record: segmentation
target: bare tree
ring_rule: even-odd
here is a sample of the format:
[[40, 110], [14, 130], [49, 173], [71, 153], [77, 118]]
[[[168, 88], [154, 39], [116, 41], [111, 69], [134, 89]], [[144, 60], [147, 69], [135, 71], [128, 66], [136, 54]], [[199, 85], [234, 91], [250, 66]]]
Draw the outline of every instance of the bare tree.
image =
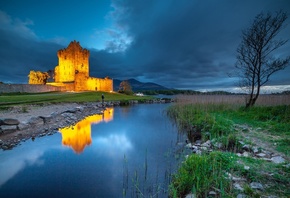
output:
[[261, 13], [257, 15], [253, 22], [252, 26], [242, 32], [242, 40], [237, 50], [237, 62], [235, 66], [237, 69], [238, 76], [240, 80], [239, 86], [243, 88], [248, 88], [249, 94], [246, 103], [246, 108], [253, 106], [258, 98], [260, 93], [261, 86], [265, 85], [269, 80], [270, 76], [277, 71], [282, 70], [288, 65], [290, 60], [290, 56], [284, 58], [276, 57], [272, 55], [274, 51], [284, 45], [289, 40], [275, 39], [275, 38], [280, 31], [286, 26], [284, 23], [288, 17], [286, 13], [280, 11], [272, 15], [269, 11], [267, 14]]

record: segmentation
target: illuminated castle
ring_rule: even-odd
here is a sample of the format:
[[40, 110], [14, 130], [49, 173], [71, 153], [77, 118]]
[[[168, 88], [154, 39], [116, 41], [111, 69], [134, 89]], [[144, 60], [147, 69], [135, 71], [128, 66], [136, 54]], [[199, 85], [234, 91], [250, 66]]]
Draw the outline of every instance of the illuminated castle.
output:
[[[54, 72], [54, 82], [48, 83], [49, 85], [65, 87], [65, 90], [70, 91], [84, 91], [88, 90], [107, 91], [113, 91], [113, 80], [107, 77], [103, 79], [99, 78], [94, 78], [89, 76], [89, 50], [84, 49], [80, 46], [79, 42], [72, 41], [66, 49], [59, 50], [57, 54], [58, 58], [58, 66], [55, 67]], [[32, 81], [30, 76], [29, 82]]]

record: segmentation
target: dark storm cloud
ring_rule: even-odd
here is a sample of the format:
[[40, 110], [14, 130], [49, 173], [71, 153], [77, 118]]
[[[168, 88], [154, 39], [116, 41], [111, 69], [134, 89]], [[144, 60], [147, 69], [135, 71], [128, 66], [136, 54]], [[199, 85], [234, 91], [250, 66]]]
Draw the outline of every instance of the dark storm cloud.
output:
[[0, 51], [0, 62], [1, 68], [0, 81], [8, 82], [21, 83], [28, 83], [28, 75], [30, 70], [42, 71], [46, 71], [50, 69], [57, 65], [57, 57], [56, 53], [58, 49], [62, 48], [64, 47], [53, 43], [42, 42], [29, 38], [22, 37], [15, 33], [16, 32], [1, 30], [0, 28], [0, 40], [1, 44]]
[[[103, 77], [108, 76], [121, 79], [135, 78], [144, 82], [151, 81], [172, 88], [204, 89], [216, 87], [227, 87], [235, 85], [232, 79], [228, 78], [228, 73], [233, 70], [236, 59], [236, 50], [241, 40], [240, 36], [242, 30], [250, 26], [255, 16], [262, 11], [270, 11], [274, 12], [282, 9], [290, 14], [290, 2], [286, 0], [243, 0], [207, 0], [203, 1], [197, 0], [161, 0], [157, 1], [151, 0], [112, 0], [114, 10], [107, 16], [113, 19], [116, 30], [112, 30], [110, 34], [115, 39], [108, 41], [106, 50], [90, 49], [90, 75], [96, 77]], [[29, 28], [29, 21], [20, 23], [20, 25], [13, 23], [16, 28], [10, 27], [12, 23], [8, 17], [0, 13], [0, 23], [9, 24], [7, 28], [0, 27], [0, 62], [1, 68], [0, 81], [27, 82], [27, 76], [30, 70], [46, 71], [54, 68], [57, 64], [57, 50], [67, 47], [68, 43], [64, 46], [53, 42], [45, 42], [39, 39]], [[271, 84], [290, 84], [290, 66], [287, 69], [274, 75]], [[281, 56], [290, 55], [290, 42], [278, 51]], [[281, 32], [281, 37], [289, 39], [290, 25]], [[126, 38], [130, 38], [132, 42], [128, 44]]]
[[[141, 79], [145, 79], [162, 83], [166, 86], [173, 87], [182, 87], [186, 86], [192, 88], [235, 85], [228, 78], [228, 72], [234, 68], [237, 47], [240, 42], [241, 31], [249, 26], [256, 15], [262, 11], [276, 11], [287, 8], [289, 13], [290, 4], [289, 1], [216, 1], [212, 0], [202, 1], [177, 1], [173, 0], [161, 1], [144, 1], [129, 0], [125, 1], [114, 1], [115, 10], [112, 14], [116, 19], [119, 26], [128, 32], [133, 39], [133, 44], [126, 50], [126, 62], [133, 74]], [[286, 78], [285, 72], [280, 72], [278, 76], [284, 76]], [[286, 50], [289, 54], [289, 46]]]

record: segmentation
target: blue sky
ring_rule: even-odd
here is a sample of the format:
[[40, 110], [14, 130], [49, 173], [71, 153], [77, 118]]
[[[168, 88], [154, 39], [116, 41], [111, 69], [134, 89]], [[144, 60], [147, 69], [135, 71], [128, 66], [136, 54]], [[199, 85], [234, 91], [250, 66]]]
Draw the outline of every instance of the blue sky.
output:
[[[46, 71], [53, 69], [58, 64], [57, 51], [67, 47], [72, 40], [80, 41], [81, 46], [90, 50], [90, 75], [94, 77], [103, 77], [107, 76], [121, 80], [132, 78], [145, 82], [155, 82], [167, 87], [182, 89], [207, 90], [217, 89], [222, 90], [227, 90], [235, 87], [236, 79], [228, 77], [228, 73], [233, 71], [236, 60], [236, 50], [241, 40], [241, 31], [250, 26], [255, 16], [261, 12], [274, 12], [282, 10], [290, 14], [290, 0], [203, 0], [89, 0], [42, 0], [1, 0], [0, 5], [0, 81], [7, 83], [27, 83], [29, 70]], [[273, 75], [268, 85], [276, 86], [280, 89], [290, 84], [290, 67]], [[277, 51], [276, 55], [283, 57], [290, 55], [290, 42]], [[290, 39], [290, 24], [280, 33], [281, 38]], [[290, 23], [289, 17], [286, 22]]]

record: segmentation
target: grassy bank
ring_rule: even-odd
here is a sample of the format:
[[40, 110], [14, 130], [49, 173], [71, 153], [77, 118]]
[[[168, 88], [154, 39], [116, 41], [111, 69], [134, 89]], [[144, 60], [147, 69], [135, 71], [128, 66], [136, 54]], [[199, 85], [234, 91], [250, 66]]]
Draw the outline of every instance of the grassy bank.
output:
[[141, 101], [151, 99], [153, 98], [149, 96], [141, 97], [130, 95], [126, 95], [117, 93], [101, 92], [50, 92], [48, 93], [34, 93], [36, 94], [28, 93], [24, 93], [4, 94], [0, 95], [0, 107], [4, 108], [5, 107], [13, 105], [34, 104], [52, 103], [67, 102], [92, 102], [101, 101], [101, 96], [103, 93], [105, 97], [105, 101], [122, 101], [137, 100]]
[[[215, 148], [213, 152], [201, 155], [191, 154], [181, 166], [177, 174], [174, 176], [170, 189], [172, 197], [183, 197], [190, 192], [194, 194], [198, 197], [208, 197], [211, 191], [216, 193], [215, 197], [235, 197], [239, 194], [243, 194], [249, 197], [260, 197], [267, 196], [290, 197], [290, 168], [284, 165], [289, 164], [290, 154], [290, 104], [283, 105], [283, 100], [288, 101], [281, 97], [275, 106], [275, 101], [268, 99], [272, 104], [263, 103], [249, 110], [245, 110], [242, 106], [243, 103], [238, 103], [238, 97], [231, 98], [212, 96], [217, 98], [210, 100], [199, 100], [197, 96], [193, 98], [187, 97], [183, 97], [179, 98], [179, 102], [168, 110], [168, 114], [175, 120], [178, 125], [180, 130], [186, 132], [188, 137], [192, 141], [195, 133], [200, 133], [203, 142], [210, 139], [212, 143], [220, 146]], [[284, 164], [277, 164], [257, 158], [238, 156], [237, 153], [241, 151], [241, 145], [239, 141], [245, 142], [249, 145], [256, 146], [259, 150], [268, 149], [284, 157], [288, 162]], [[244, 190], [235, 189], [233, 180], [229, 179], [230, 175], [242, 180], [238, 183]], [[257, 182], [263, 184], [263, 190], [259, 189], [254, 189], [250, 187], [250, 182]]]

